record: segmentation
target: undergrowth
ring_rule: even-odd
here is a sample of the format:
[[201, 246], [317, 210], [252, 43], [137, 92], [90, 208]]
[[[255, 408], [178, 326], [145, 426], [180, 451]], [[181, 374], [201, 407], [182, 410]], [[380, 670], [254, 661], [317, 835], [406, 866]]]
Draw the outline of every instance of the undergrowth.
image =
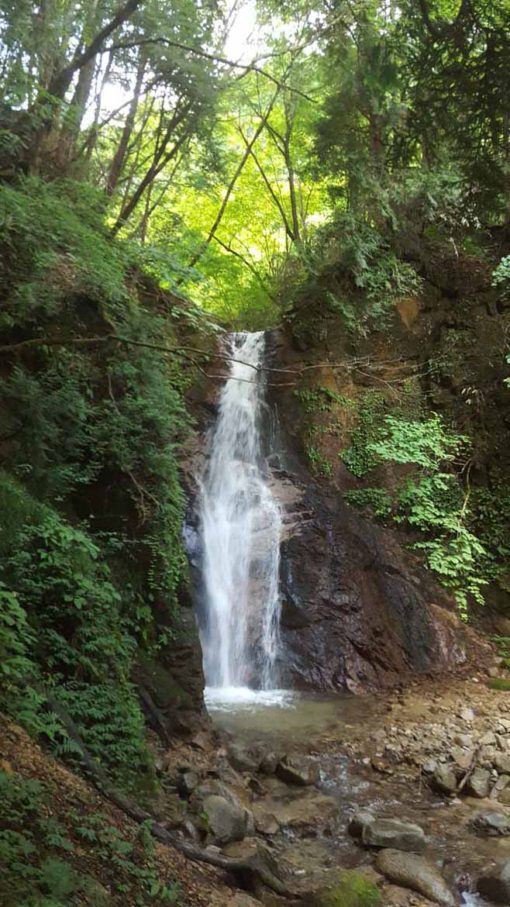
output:
[[[131, 679], [134, 664], [143, 652], [157, 653], [180, 633], [178, 591], [187, 578], [181, 539], [183, 500], [178, 473], [178, 450], [190, 426], [182, 396], [193, 373], [180, 358], [149, 347], [178, 347], [178, 331], [210, 331], [209, 322], [183, 300], [168, 296], [157, 284], [168, 282], [163, 263], [137, 251], [135, 245], [112, 240], [103, 225], [101, 197], [90, 186], [63, 181], [48, 184], [30, 177], [0, 190], [1, 258], [0, 286], [5, 300], [0, 318], [0, 345], [5, 346], [0, 386], [0, 595], [3, 606], [0, 619], [0, 705], [60, 754], [75, 760], [76, 748], [45, 701], [48, 691], [70, 715], [91, 752], [123, 787], [150, 789], [153, 776], [138, 695]], [[143, 272], [149, 260], [151, 276]]]

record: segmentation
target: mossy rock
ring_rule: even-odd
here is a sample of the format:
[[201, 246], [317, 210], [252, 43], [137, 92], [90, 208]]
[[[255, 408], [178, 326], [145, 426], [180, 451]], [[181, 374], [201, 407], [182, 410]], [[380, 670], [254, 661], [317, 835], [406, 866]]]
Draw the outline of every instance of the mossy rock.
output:
[[381, 903], [381, 894], [376, 885], [361, 873], [353, 870], [347, 870], [342, 872], [337, 881], [319, 894], [316, 898], [314, 907], [378, 907]]

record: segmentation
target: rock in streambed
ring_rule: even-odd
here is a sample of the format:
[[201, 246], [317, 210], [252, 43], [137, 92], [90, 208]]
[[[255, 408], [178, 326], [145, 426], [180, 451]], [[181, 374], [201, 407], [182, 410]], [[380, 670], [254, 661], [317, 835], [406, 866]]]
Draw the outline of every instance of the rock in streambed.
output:
[[349, 825], [349, 830], [352, 835], [358, 838], [366, 847], [383, 848], [393, 848], [400, 851], [421, 852], [425, 847], [426, 839], [422, 828], [416, 824], [396, 819], [375, 817], [369, 810], [360, 810], [353, 817]]
[[398, 850], [389, 849], [380, 851], [376, 861], [376, 867], [389, 881], [415, 891], [443, 907], [454, 907], [455, 899], [442, 876], [434, 865], [422, 857], [412, 853], [404, 853]]

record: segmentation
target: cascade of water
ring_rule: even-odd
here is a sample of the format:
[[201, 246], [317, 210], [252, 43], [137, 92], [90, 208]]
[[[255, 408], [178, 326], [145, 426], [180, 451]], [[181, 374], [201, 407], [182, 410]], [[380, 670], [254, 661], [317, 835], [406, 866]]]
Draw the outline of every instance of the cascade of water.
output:
[[230, 373], [221, 393], [218, 418], [210, 443], [210, 459], [202, 482], [201, 515], [206, 622], [202, 635], [206, 684], [215, 691], [250, 687], [269, 690], [276, 686], [276, 661], [278, 650], [279, 616], [279, 596], [278, 585], [281, 512], [268, 484], [261, 440], [261, 417], [264, 406], [265, 380], [259, 368], [263, 360], [265, 344], [264, 332], [234, 334], [229, 336]]

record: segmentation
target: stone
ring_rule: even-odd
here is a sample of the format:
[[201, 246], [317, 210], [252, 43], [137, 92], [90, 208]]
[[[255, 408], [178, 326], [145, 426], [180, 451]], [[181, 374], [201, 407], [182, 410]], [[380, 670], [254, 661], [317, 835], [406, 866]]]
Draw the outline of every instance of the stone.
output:
[[473, 745], [473, 739], [472, 735], [460, 734], [456, 734], [454, 738], [454, 742], [458, 745], [464, 748], [470, 749]]
[[482, 799], [486, 798], [489, 794], [490, 777], [491, 777], [490, 773], [488, 770], [481, 768], [476, 768], [471, 775], [466, 785], [468, 793], [473, 796]]
[[501, 794], [504, 790], [510, 783], [510, 775], [500, 775], [497, 779], [496, 783], [494, 784], [490, 794], [491, 799], [499, 799]]
[[237, 805], [218, 795], [211, 795], [204, 800], [203, 807], [203, 812], [205, 827], [208, 833], [214, 842], [221, 845], [244, 838], [247, 830], [247, 811], [242, 806]]
[[503, 836], [510, 836], [510, 814], [491, 810], [483, 810], [476, 814], [471, 821], [472, 827], [479, 835], [492, 837]]
[[200, 731], [193, 736], [191, 741], [194, 746], [199, 749], [205, 751], [209, 749], [211, 744], [210, 736], [206, 732]]
[[444, 794], [453, 794], [457, 788], [457, 780], [456, 775], [452, 766], [448, 764], [440, 764], [433, 773], [432, 778], [432, 783], [435, 789]]
[[281, 756], [274, 752], [269, 751], [264, 754], [261, 761], [260, 766], [260, 772], [266, 775], [271, 775], [275, 774], [276, 770], [281, 758]]
[[198, 785], [200, 780], [198, 774], [193, 770], [180, 773], [177, 780], [177, 788], [180, 794], [186, 797], [189, 797]]
[[246, 893], [242, 892], [237, 892], [234, 896], [229, 898], [226, 902], [226, 907], [260, 907], [260, 901], [254, 899]]
[[366, 809], [358, 809], [351, 818], [348, 827], [348, 831], [354, 838], [361, 838], [364, 828], [375, 821], [375, 817], [373, 813]]
[[506, 805], [510, 805], [510, 787], [505, 787], [501, 792], [498, 797], [498, 799], [502, 804]]
[[488, 731], [479, 739], [479, 744], [483, 746], [492, 746], [496, 745], [496, 735], [492, 731]]
[[286, 783], [293, 784], [299, 786], [306, 786], [316, 784], [320, 778], [318, 763], [304, 757], [294, 756], [285, 756], [279, 763], [277, 767], [277, 776]]
[[499, 774], [510, 774], [510, 754], [504, 753], [497, 753], [494, 759], [494, 765]]
[[434, 773], [438, 765], [437, 760], [431, 759], [423, 763], [422, 768], [423, 773], [430, 775]]
[[484, 874], [478, 879], [477, 888], [481, 896], [496, 904], [506, 905], [506, 907], [510, 904], [510, 860], [506, 860], [493, 868], [486, 870]]
[[376, 867], [389, 881], [410, 889], [424, 896], [436, 904], [443, 905], [443, 907], [454, 907], [455, 899], [442, 876], [435, 866], [420, 856], [410, 853], [403, 853], [399, 851], [388, 849], [381, 852], [378, 856], [376, 862]]
[[452, 760], [460, 769], [467, 770], [470, 766], [473, 760], [474, 754], [474, 750], [467, 750], [461, 747], [454, 747], [450, 753]]
[[253, 814], [256, 832], [268, 836], [274, 836], [279, 830], [280, 826], [275, 816], [270, 812], [262, 810], [254, 805]]
[[375, 818], [372, 822], [366, 823], [362, 830], [361, 837], [362, 843], [366, 846], [381, 848], [392, 848], [399, 851], [420, 852], [424, 849], [426, 842], [425, 834], [420, 826], [396, 819]]
[[252, 898], [252, 897], [247, 894], [243, 892], [238, 892], [232, 897], [228, 899], [226, 903], [226, 907], [260, 907], [261, 902]]
[[258, 772], [262, 759], [262, 754], [254, 749], [247, 746], [240, 742], [235, 741], [228, 744], [227, 749], [227, 756], [231, 765], [236, 771], [243, 772]]
[[[304, 791], [298, 796], [294, 796], [290, 799], [266, 801], [265, 809], [273, 815], [280, 826], [302, 836], [315, 835], [319, 832], [332, 831], [338, 818], [338, 804], [335, 799], [314, 791]], [[257, 805], [257, 809], [263, 809], [262, 802]]]
[[375, 756], [371, 758], [370, 763], [373, 770], [381, 774], [391, 775], [394, 774], [394, 770], [392, 766], [388, 764], [385, 760]]
[[461, 720], [467, 723], [471, 723], [475, 716], [475, 714], [472, 708], [466, 707], [459, 712], [459, 716]]

